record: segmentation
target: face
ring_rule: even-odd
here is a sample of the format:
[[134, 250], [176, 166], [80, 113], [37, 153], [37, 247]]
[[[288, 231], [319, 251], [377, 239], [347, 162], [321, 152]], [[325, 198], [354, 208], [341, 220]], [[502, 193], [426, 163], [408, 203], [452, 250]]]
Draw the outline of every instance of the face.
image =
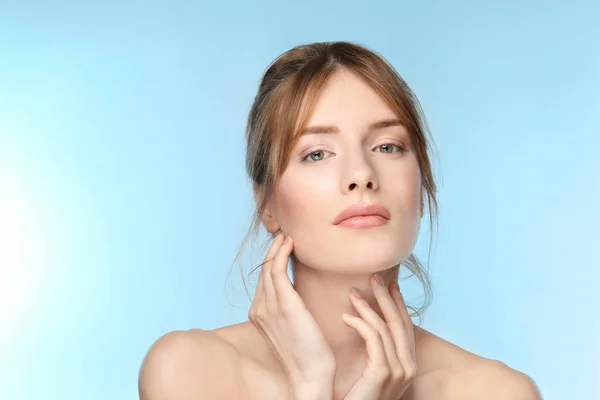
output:
[[[374, 122], [398, 119], [395, 114], [372, 88], [354, 73], [342, 69], [331, 77], [323, 91], [308, 122], [308, 128], [319, 126], [335, 127], [335, 133], [304, 133], [294, 147], [287, 167], [282, 176], [277, 189], [271, 198], [267, 211], [271, 216], [266, 228], [272, 232], [280, 229], [294, 238], [294, 261], [316, 269], [352, 274], [372, 273], [393, 267], [410, 255], [417, 240], [421, 217], [421, 176], [417, 159], [407, 129], [401, 125], [370, 127]], [[379, 220], [383, 225], [358, 228], [333, 223], [337, 215], [350, 205], [379, 204], [388, 209], [391, 219]]]

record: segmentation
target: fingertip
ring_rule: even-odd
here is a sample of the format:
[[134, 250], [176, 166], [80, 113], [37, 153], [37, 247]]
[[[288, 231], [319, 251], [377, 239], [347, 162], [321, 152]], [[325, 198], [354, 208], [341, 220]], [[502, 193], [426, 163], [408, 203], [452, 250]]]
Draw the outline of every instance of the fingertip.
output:
[[398, 307], [400, 308], [405, 306], [403, 296], [397, 285], [395, 285], [396, 287], [392, 290], [391, 294], [392, 298]]
[[352, 316], [346, 313], [342, 313], [342, 322], [351, 327], [352, 325]]
[[294, 246], [293, 238], [289, 235], [288, 235], [285, 240], [284, 243], [285, 246], [289, 246], [290, 250], [291, 252]]
[[392, 293], [395, 287], [395, 282], [397, 281], [393, 280], [386, 286], [388, 287], [388, 291], [391, 293]]

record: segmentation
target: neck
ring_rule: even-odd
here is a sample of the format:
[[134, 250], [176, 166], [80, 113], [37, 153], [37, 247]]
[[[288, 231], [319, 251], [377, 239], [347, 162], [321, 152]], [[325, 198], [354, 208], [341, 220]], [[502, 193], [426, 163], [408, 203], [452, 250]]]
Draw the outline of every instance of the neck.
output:
[[[364, 339], [352, 328], [344, 324], [342, 320], [342, 313], [361, 317], [349, 301], [349, 290], [354, 287], [358, 289], [373, 310], [384, 320], [383, 314], [373, 292], [370, 282], [371, 273], [356, 275], [351, 275], [319, 270], [307, 266], [294, 259], [295, 278], [294, 283], [295, 288], [322, 331], [334, 354], [338, 368], [338, 372], [345, 374], [360, 373], [365, 365], [362, 361], [366, 360], [366, 348]], [[398, 266], [379, 272], [386, 285], [398, 278]], [[353, 371], [357, 368], [361, 370]]]

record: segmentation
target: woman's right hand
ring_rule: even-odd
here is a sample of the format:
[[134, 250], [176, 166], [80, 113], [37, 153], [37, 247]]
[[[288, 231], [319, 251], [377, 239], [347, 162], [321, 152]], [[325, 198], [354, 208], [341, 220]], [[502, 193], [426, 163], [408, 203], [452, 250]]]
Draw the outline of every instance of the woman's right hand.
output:
[[333, 353], [322, 332], [293, 286], [287, 274], [288, 259], [293, 249], [293, 239], [289, 236], [284, 239], [284, 233], [279, 233], [274, 240], [265, 258], [252, 305], [248, 314], [249, 320], [258, 330], [280, 361], [287, 375], [292, 395], [296, 398], [313, 398], [317, 399], [332, 398], [336, 364]]

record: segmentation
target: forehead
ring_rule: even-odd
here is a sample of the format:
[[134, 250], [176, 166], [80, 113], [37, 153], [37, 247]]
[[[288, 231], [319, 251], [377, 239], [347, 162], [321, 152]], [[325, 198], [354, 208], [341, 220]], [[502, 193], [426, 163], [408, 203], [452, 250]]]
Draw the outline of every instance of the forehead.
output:
[[388, 118], [393, 118], [397, 116], [383, 99], [368, 83], [355, 73], [343, 69], [337, 71], [329, 78], [316, 102], [315, 107], [308, 120], [308, 125], [326, 123], [345, 124], [351, 124], [371, 122], [375, 119]]

